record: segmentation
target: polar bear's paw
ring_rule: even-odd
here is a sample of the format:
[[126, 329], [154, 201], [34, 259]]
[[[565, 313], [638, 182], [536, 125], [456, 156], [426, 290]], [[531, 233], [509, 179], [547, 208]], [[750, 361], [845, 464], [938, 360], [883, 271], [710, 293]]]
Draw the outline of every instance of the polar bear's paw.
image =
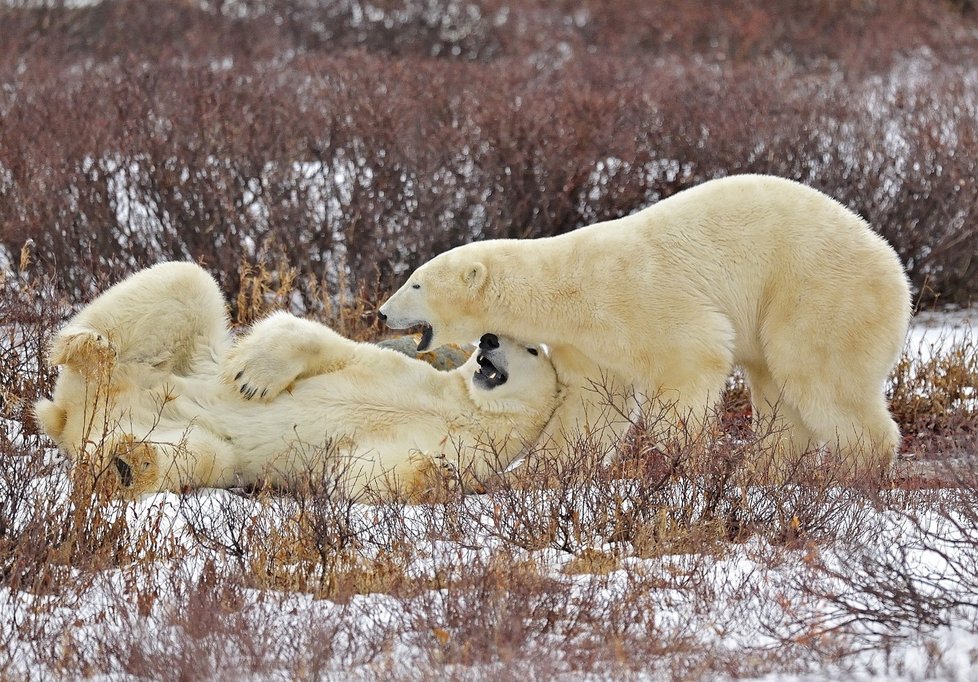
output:
[[233, 385], [244, 398], [250, 400], [270, 401], [284, 391], [288, 390], [307, 369], [305, 360], [301, 357], [289, 357], [263, 343], [251, 343], [249, 338], [244, 338], [229, 354], [223, 365], [222, 374], [226, 382]]
[[105, 454], [106, 469], [104, 475], [105, 483], [114, 495], [125, 498], [132, 498], [147, 492], [152, 492], [158, 489], [159, 473], [159, 453], [152, 444], [136, 439], [132, 434], [125, 434], [118, 438], [107, 450]]
[[88, 379], [94, 379], [109, 373], [116, 363], [116, 353], [108, 337], [93, 329], [77, 328], [69, 327], [59, 333], [51, 347], [49, 355], [50, 364], [68, 366], [78, 371]]
[[416, 453], [411, 456], [413, 468], [411, 475], [403, 482], [401, 496], [409, 504], [430, 504], [443, 503], [458, 497], [462, 492], [457, 473], [454, 467], [440, 457], [431, 457]]
[[443, 503], [457, 498], [461, 495], [476, 494], [483, 494], [487, 492], [486, 487], [466, 471], [461, 471], [451, 462], [443, 456], [432, 456], [415, 452], [409, 457], [413, 469], [403, 482], [401, 488], [401, 496], [408, 504], [424, 504]]

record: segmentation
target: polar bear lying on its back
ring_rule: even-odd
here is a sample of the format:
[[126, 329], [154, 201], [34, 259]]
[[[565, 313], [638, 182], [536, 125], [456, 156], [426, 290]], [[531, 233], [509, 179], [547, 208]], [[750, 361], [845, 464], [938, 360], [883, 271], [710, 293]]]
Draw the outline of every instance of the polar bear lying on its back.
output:
[[34, 407], [41, 427], [76, 460], [85, 459], [118, 480], [125, 495], [195, 486], [227, 486], [251, 483], [261, 478], [275, 481], [318, 468], [329, 458], [347, 491], [417, 494], [437, 461], [458, 464], [464, 483], [480, 479], [495, 465], [505, 466], [537, 438], [558, 404], [558, 388], [553, 367], [543, 350], [486, 334], [479, 349], [462, 367], [446, 373], [393, 350], [348, 340], [324, 326], [279, 312], [256, 325], [253, 331], [233, 346], [227, 324], [224, 300], [214, 280], [198, 266], [186, 263], [166, 263], [144, 270], [106, 291], [69, 321], [53, 341], [49, 361], [62, 367], [51, 400], [41, 400]]
[[[877, 470], [890, 462], [900, 443], [898, 428], [887, 409], [883, 386], [903, 348], [910, 312], [909, 286], [897, 254], [860, 217], [826, 195], [798, 183], [776, 177], [745, 175], [710, 181], [623, 218], [589, 226], [555, 237], [525, 240], [494, 240], [459, 246], [422, 265], [379, 310], [392, 328], [426, 325], [422, 347], [474, 338], [487, 330], [548, 343], [557, 372], [569, 391], [548, 431], [574, 436], [600, 422], [592, 383], [611, 383], [612, 393], [633, 391], [659, 404], [673, 429], [699, 431], [735, 364], [745, 368], [756, 416], [784, 418], [788, 433], [784, 449], [798, 452], [827, 443], [860, 470]], [[620, 434], [629, 422], [620, 418], [611, 430]]]

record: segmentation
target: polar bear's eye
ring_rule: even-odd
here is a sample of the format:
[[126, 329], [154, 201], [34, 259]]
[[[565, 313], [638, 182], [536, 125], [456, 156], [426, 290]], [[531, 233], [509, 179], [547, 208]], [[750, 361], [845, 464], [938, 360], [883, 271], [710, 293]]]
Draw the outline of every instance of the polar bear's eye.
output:
[[536, 356], [538, 355], [538, 350], [534, 348], [527, 348], [527, 350], [531, 355]]
[[420, 289], [421, 287], [421, 285], [419, 284], [413, 284], [412, 287], [412, 289]]

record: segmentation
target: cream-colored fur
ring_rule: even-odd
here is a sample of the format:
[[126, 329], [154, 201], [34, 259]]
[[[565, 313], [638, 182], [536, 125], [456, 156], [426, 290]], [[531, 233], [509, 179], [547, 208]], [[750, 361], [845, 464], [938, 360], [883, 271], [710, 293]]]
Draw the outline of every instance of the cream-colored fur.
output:
[[[62, 367], [51, 400], [40, 400], [34, 408], [43, 430], [77, 461], [86, 460], [119, 482], [127, 495], [195, 486], [226, 486], [252, 483], [260, 479], [281, 482], [306, 471], [326, 468], [351, 495], [369, 489], [383, 496], [395, 492], [418, 494], [434, 468], [450, 463], [466, 485], [473, 485], [495, 466], [506, 466], [538, 437], [559, 402], [554, 369], [545, 353], [508, 339], [498, 339], [499, 348], [483, 348], [461, 367], [448, 373], [392, 350], [349, 340], [322, 325], [279, 312], [264, 320], [234, 346], [228, 330], [224, 300], [214, 280], [202, 269], [190, 263], [165, 263], [140, 272], [103, 293], [68, 322], [53, 341], [49, 361]], [[480, 378], [480, 360], [488, 359], [509, 376], [506, 382], [489, 389]]]
[[[589, 390], [594, 383], [606, 385], [616, 395], [638, 394], [670, 407], [674, 426], [700, 429], [734, 365], [745, 368], [755, 412], [761, 420], [776, 412], [786, 422], [793, 451], [827, 443], [862, 467], [889, 463], [901, 439], [885, 403], [884, 384], [902, 349], [910, 315], [909, 286], [895, 251], [860, 218], [831, 198], [807, 186], [776, 177], [745, 175], [711, 181], [673, 196], [632, 215], [554, 237], [531, 240], [495, 240], [461, 246], [440, 255], [419, 268], [380, 310], [392, 328], [429, 324], [430, 345], [468, 340], [487, 330], [549, 344], [559, 377], [572, 388], [548, 430], [571, 436], [602, 422], [600, 393]], [[619, 436], [628, 419], [613, 419], [609, 437]]]

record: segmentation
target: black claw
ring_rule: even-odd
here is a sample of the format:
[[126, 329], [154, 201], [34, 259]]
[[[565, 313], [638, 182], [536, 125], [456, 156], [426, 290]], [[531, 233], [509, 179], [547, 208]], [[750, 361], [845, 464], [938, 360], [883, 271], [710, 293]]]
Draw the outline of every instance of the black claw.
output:
[[234, 379], [236, 381], [240, 380], [244, 373], [244, 370], [240, 370], [235, 376]]
[[260, 398], [264, 399], [267, 393], [268, 389], [264, 389], [261, 393]]
[[239, 391], [241, 394], [245, 394], [248, 389], [248, 384], [244, 384], [240, 387]]

